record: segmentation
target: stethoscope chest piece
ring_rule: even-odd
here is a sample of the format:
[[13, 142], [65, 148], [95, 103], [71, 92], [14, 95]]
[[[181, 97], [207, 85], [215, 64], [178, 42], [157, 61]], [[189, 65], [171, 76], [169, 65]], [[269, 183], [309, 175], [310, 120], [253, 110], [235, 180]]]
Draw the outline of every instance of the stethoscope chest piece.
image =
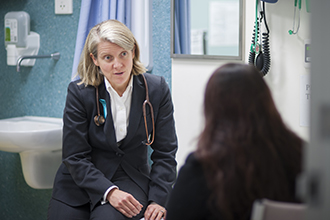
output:
[[103, 125], [105, 122], [105, 118], [101, 115], [97, 115], [94, 117], [94, 121], [97, 126]]
[[96, 87], [96, 97], [97, 111], [97, 115], [95, 115], [94, 120], [95, 124], [98, 126], [100, 126], [104, 124], [105, 122], [105, 117], [100, 114], [99, 101], [98, 102], [99, 96], [98, 91], [98, 87]]

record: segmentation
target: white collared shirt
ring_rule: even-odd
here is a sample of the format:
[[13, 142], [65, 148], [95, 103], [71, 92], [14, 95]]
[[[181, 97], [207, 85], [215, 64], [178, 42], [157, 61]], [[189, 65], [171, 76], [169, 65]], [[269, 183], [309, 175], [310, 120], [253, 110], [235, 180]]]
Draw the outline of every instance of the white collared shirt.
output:
[[[132, 96], [133, 86], [133, 76], [131, 76], [130, 80], [126, 89], [121, 97], [119, 95], [113, 88], [105, 76], [104, 78], [105, 86], [110, 96], [111, 110], [114, 123], [114, 125], [116, 137], [117, 142], [122, 141], [120, 140], [124, 139], [127, 134], [127, 128], [129, 124], [129, 116]], [[114, 185], [106, 190], [106, 191], [101, 202], [102, 205], [106, 203], [107, 203], [106, 197], [109, 192], [113, 189], [118, 187]]]
[[127, 128], [129, 124], [129, 116], [132, 96], [133, 86], [133, 76], [131, 76], [130, 80], [127, 87], [122, 96], [119, 96], [119, 95], [114, 89], [106, 78], [107, 77], [104, 77], [105, 85], [107, 90], [110, 95], [111, 110], [114, 123], [114, 125], [116, 137], [117, 142], [119, 142], [125, 138], [127, 134]]

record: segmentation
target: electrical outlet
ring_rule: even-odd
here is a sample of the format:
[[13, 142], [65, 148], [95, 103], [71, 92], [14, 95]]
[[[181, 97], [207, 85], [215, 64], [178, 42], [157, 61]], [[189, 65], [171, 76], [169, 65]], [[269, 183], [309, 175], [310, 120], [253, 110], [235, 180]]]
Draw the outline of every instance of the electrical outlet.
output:
[[73, 4], [72, 0], [55, 0], [55, 14], [72, 14], [73, 12]]

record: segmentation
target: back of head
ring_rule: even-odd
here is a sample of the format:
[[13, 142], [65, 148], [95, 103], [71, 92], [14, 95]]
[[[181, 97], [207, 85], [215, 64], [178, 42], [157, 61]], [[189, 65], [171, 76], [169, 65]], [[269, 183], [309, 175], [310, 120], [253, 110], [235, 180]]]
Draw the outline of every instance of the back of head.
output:
[[231, 126], [243, 125], [247, 123], [254, 123], [262, 117], [279, 117], [272, 99], [270, 91], [261, 74], [256, 68], [251, 65], [239, 64], [230, 63], [222, 66], [215, 71], [209, 80], [205, 91], [204, 110], [206, 120], [215, 121], [217, 122], [217, 126], [228, 126], [227, 123]]
[[128, 51], [134, 51], [132, 74], [137, 75], [145, 72], [146, 70], [144, 66], [140, 61], [140, 50], [137, 42], [133, 34], [127, 26], [120, 22], [116, 20], [106, 20], [94, 26], [90, 31], [87, 37], [78, 67], [78, 73], [82, 81], [85, 85], [89, 85], [98, 86], [103, 80], [103, 76], [98, 67], [94, 64], [92, 59], [90, 55], [91, 53], [96, 59], [98, 56], [98, 46], [100, 42], [105, 41], [115, 44]]
[[260, 72], [252, 65], [230, 63], [222, 66], [213, 73], [208, 82], [205, 90], [204, 105], [205, 126], [199, 138], [196, 155], [204, 167], [210, 189], [214, 192], [211, 199], [215, 202], [218, 209], [229, 219], [246, 219], [249, 215], [253, 200], [264, 197], [276, 200], [290, 201], [294, 200], [294, 181], [301, 168], [301, 150], [302, 140], [286, 126], [276, 108], [269, 89]]

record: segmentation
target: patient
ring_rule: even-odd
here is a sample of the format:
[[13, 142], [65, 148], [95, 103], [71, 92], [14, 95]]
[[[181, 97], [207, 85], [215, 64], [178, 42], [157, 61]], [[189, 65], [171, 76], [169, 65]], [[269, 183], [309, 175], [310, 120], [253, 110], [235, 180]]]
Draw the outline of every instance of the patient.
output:
[[295, 180], [301, 169], [303, 141], [285, 125], [279, 113], [276, 108], [269, 89], [259, 71], [251, 65], [230, 63], [218, 68], [209, 79], [205, 90], [204, 105], [205, 126], [199, 137], [196, 151], [190, 154], [179, 173], [178, 178], [167, 204], [168, 211], [166, 220], [203, 219], [249, 220], [253, 203], [255, 199], [267, 198], [281, 201], [296, 202], [295, 194]]

